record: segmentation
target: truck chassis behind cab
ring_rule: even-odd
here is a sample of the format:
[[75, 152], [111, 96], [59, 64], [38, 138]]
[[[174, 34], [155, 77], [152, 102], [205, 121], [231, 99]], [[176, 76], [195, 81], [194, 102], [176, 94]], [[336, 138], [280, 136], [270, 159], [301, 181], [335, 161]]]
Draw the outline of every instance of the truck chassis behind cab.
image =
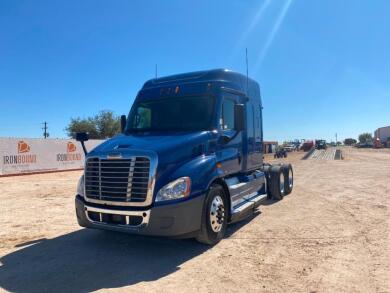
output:
[[[137, 95], [127, 119], [122, 116], [122, 134], [108, 140], [87, 154], [84, 174], [79, 181], [75, 202], [78, 222], [83, 227], [112, 230], [147, 235], [178, 237], [194, 237], [201, 242], [213, 245], [223, 238], [228, 224], [247, 217], [267, 198], [279, 200], [293, 189], [293, 171], [291, 165], [271, 165], [263, 163], [262, 107], [258, 83], [240, 74], [226, 70], [211, 70], [170, 76], [147, 81]], [[78, 138], [82, 143], [89, 138], [85, 134], [78, 134]]]

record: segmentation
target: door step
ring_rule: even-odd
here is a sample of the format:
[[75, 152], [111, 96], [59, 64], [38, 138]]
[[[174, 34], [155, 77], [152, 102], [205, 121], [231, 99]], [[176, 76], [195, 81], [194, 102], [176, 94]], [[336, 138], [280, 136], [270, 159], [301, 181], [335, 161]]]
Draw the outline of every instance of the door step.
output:
[[266, 182], [264, 173], [260, 171], [255, 171], [250, 174], [236, 176], [234, 177], [226, 178], [225, 181], [228, 187], [231, 198], [232, 208], [233, 213], [233, 209], [240, 206], [253, 198], [257, 197], [261, 194], [265, 193], [266, 190], [265, 187]]
[[254, 194], [253, 196], [249, 197], [245, 201], [234, 207], [232, 211], [231, 222], [235, 222], [240, 220], [246, 217], [252, 213], [254, 209], [260, 205], [260, 203], [267, 199], [267, 194], [263, 194], [257, 195], [259, 194]]

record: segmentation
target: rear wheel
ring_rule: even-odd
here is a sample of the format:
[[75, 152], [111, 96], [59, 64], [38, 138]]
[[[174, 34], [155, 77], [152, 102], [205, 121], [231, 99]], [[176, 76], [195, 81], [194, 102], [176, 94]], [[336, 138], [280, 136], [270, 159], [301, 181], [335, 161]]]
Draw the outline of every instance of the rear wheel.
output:
[[286, 195], [291, 193], [293, 188], [293, 172], [292, 165], [290, 164], [285, 164], [287, 165], [283, 165], [283, 171], [285, 180], [284, 181], [285, 185], [284, 190], [285, 188], [285, 193]]
[[227, 212], [226, 195], [221, 185], [213, 184], [210, 188], [207, 194], [205, 201], [203, 210], [201, 226], [201, 230], [196, 240], [202, 243], [209, 245], [214, 245], [220, 241], [223, 238], [226, 231], [227, 223]]
[[285, 176], [281, 166], [273, 166], [269, 169], [270, 185], [269, 187], [270, 191], [271, 197], [276, 200], [281, 200], [285, 194]]

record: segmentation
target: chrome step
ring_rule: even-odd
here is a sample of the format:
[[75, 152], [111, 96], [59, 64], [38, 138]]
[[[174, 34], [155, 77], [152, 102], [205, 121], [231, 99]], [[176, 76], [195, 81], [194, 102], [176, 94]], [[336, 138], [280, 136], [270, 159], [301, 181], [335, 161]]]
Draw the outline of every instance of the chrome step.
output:
[[261, 195], [256, 195], [250, 198], [249, 198], [232, 209], [232, 214], [231, 218], [232, 222], [238, 221], [239, 220], [246, 216], [247, 216], [248, 213], [253, 211], [253, 209], [259, 206], [261, 202], [267, 199], [267, 194], [259, 194]]

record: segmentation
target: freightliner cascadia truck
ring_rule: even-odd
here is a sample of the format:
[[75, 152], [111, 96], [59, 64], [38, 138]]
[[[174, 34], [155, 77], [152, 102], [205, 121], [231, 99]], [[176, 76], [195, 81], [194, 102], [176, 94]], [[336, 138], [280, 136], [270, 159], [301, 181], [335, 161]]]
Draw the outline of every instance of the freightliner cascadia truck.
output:
[[[293, 170], [290, 164], [271, 165], [263, 163], [262, 105], [259, 84], [246, 76], [225, 69], [217, 69], [158, 78], [147, 81], [137, 95], [128, 116], [121, 116], [122, 133], [106, 141], [86, 154], [84, 175], [79, 180], [75, 201], [78, 224], [83, 227], [119, 231], [144, 235], [165, 236], [180, 238], [195, 238], [202, 243], [213, 245], [223, 238], [228, 224], [247, 218], [266, 199], [280, 200], [293, 190]], [[77, 133], [77, 140], [81, 142], [85, 151], [84, 143], [88, 138], [87, 133]]]

